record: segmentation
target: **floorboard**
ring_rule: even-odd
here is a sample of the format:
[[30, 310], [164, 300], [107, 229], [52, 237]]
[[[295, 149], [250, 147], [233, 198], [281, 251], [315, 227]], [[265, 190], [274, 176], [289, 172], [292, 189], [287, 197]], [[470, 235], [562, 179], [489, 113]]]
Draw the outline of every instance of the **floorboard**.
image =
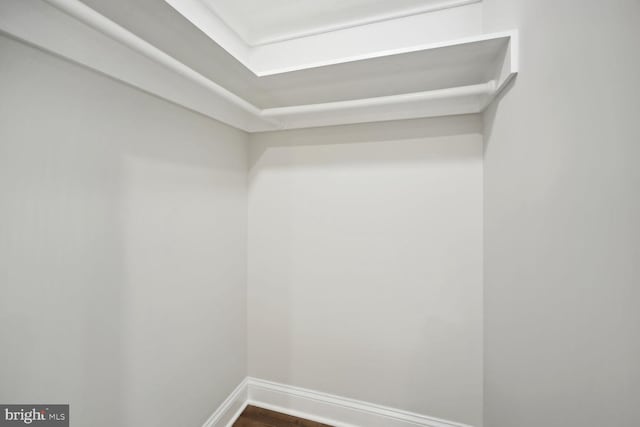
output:
[[233, 427], [333, 427], [328, 425], [276, 412], [253, 406], [247, 406], [243, 412], [233, 425]]

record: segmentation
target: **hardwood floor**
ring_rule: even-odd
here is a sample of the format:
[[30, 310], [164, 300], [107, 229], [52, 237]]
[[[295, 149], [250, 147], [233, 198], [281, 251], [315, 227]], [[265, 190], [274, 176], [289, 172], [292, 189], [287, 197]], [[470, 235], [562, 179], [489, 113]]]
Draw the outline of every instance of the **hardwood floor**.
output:
[[252, 406], [247, 406], [247, 407], [233, 425], [233, 427], [332, 427], [328, 425], [303, 419], [276, 412]]

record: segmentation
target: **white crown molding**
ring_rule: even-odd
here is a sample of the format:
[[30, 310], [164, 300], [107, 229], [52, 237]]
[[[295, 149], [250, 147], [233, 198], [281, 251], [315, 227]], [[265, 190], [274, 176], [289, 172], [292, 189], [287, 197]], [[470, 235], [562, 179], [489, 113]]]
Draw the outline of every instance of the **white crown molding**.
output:
[[477, 84], [404, 94], [325, 103], [272, 108], [260, 108], [233, 93], [140, 38], [77, 0], [2, 0], [0, 4], [0, 31], [22, 41], [97, 71], [145, 91], [240, 129], [251, 132], [425, 117], [481, 112], [517, 72], [517, 48], [515, 32], [468, 37], [451, 42], [440, 42], [351, 57], [348, 61], [364, 61], [386, 55], [399, 55], [471, 44], [479, 49], [495, 49], [498, 45], [507, 47], [495, 52], [497, 74]]
[[253, 68], [251, 62], [251, 54], [252, 49], [236, 31], [211, 8], [207, 4], [201, 0], [163, 0], [181, 14], [195, 26], [229, 53], [248, 69], [253, 72]]
[[214, 10], [213, 6], [203, 0], [163, 0], [177, 11], [257, 76], [266, 76], [351, 61], [375, 55], [380, 51], [411, 49], [415, 50], [424, 45], [443, 43], [452, 40], [476, 36], [482, 31], [482, 0], [448, 0], [395, 14], [384, 15], [370, 20], [354, 21], [350, 23], [294, 36], [290, 35], [278, 41], [253, 45], [248, 44], [238, 32]]
[[254, 378], [248, 376], [231, 394], [205, 423], [202, 427], [231, 427], [247, 405], [255, 406], [338, 427], [472, 427], [468, 425], [380, 405], [317, 391]]
[[277, 37], [265, 38], [257, 41], [249, 46], [259, 46], [287, 41], [348, 29], [375, 24], [387, 21], [450, 9], [474, 4], [482, 2], [484, 0], [444, 0], [438, 3], [427, 5], [393, 13], [379, 15], [371, 18], [359, 20], [354, 20], [348, 23], [331, 25], [309, 31], [293, 33]]
[[[253, 47], [282, 42], [356, 27], [427, 13], [469, 5], [482, 2], [484, 0], [444, 0], [422, 6], [387, 13], [362, 19], [314, 28], [309, 30], [289, 33], [271, 37], [266, 37], [256, 40], [252, 40], [232, 25], [221, 14], [214, 4], [201, 0], [187, 0], [192, 1], [200, 2], [208, 8], [240, 39], [249, 47]], [[165, 0], [171, 3], [171, 0]]]
[[158, 63], [203, 86], [241, 108], [253, 114], [259, 114], [260, 110], [255, 106], [203, 76], [149, 43], [137, 36], [80, 2], [73, 0], [46, 0], [51, 4], [82, 22], [144, 55]]
[[379, 97], [326, 103], [263, 109], [261, 116], [278, 120], [283, 128], [289, 129], [392, 120], [399, 120], [420, 117], [432, 117], [457, 114], [467, 114], [480, 112], [487, 105], [496, 89], [495, 81], [485, 83], [460, 87]]
[[145, 91], [238, 128], [250, 131], [275, 129], [279, 126], [259, 117], [260, 109], [198, 73], [90, 8], [78, 0], [1, 0], [0, 5], [0, 31], [16, 39], [97, 71]]

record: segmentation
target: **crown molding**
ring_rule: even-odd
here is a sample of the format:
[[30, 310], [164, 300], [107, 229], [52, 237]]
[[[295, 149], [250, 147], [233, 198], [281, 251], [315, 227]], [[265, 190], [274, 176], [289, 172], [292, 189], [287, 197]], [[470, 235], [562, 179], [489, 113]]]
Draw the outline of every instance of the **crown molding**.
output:
[[261, 113], [262, 117], [276, 119], [284, 129], [292, 129], [369, 122], [410, 119], [420, 117], [433, 117], [451, 115], [476, 113], [482, 111], [489, 102], [496, 89], [495, 81], [491, 80], [487, 83], [451, 88], [387, 96], [344, 101], [264, 109]]
[[[483, 0], [444, 0], [426, 5], [378, 15], [367, 18], [354, 20], [346, 22], [318, 27], [309, 30], [293, 32], [276, 36], [261, 38], [257, 40], [252, 40], [232, 25], [223, 16], [214, 5], [204, 0], [194, 0], [202, 3], [217, 16], [218, 19], [249, 47], [253, 47], [276, 43], [347, 29], [421, 14], [434, 12], [483, 2]], [[164, 0], [170, 3], [172, 1]]]
[[251, 131], [275, 129], [279, 126], [259, 117], [260, 109], [188, 67], [77, 0], [2, 0], [0, 4], [0, 31], [18, 40], [109, 76], [137, 88], [240, 129]]
[[394, 14], [390, 14], [367, 20], [357, 21], [303, 34], [291, 34], [281, 40], [252, 45], [246, 42], [238, 32], [214, 10], [213, 6], [203, 0], [163, 0], [256, 75], [265, 76], [346, 62], [382, 51], [413, 48], [422, 45], [440, 43], [477, 35], [482, 32], [482, 0], [442, 0], [438, 3]]
[[[458, 87], [444, 87], [432, 90], [342, 101], [272, 108], [260, 108], [226, 89], [100, 14], [77, 0], [3, 0], [0, 4], [0, 31], [14, 38], [99, 72], [147, 92], [237, 128], [250, 132], [426, 117], [481, 112], [517, 72], [517, 33], [511, 32], [468, 37], [450, 42], [440, 42], [348, 58], [351, 62], [372, 60], [387, 55], [398, 58], [407, 53], [429, 54], [436, 51], [445, 58], [449, 50], [462, 46], [473, 54], [480, 51], [489, 52], [496, 60], [489, 70], [481, 69], [473, 74], [483, 74], [495, 69], [486, 79]], [[326, 67], [323, 72], [334, 73], [332, 78], [340, 79], [339, 68]]]
[[240, 35], [207, 4], [201, 0], [163, 0], [168, 4], [216, 43], [222, 47], [238, 61], [248, 69], [255, 73], [251, 61], [252, 48], [245, 41]]

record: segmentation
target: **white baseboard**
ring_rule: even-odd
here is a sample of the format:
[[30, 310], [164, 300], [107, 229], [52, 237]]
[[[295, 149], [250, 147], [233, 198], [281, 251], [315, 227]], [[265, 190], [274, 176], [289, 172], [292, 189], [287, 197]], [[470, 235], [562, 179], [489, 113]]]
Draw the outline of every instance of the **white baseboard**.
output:
[[240, 415], [247, 405], [248, 399], [248, 385], [249, 379], [245, 378], [217, 409], [207, 420], [202, 427], [231, 427], [235, 421]]
[[330, 425], [336, 427], [472, 427], [467, 425], [401, 410], [321, 392], [248, 377], [233, 392], [202, 427], [230, 427], [247, 405], [251, 405]]

